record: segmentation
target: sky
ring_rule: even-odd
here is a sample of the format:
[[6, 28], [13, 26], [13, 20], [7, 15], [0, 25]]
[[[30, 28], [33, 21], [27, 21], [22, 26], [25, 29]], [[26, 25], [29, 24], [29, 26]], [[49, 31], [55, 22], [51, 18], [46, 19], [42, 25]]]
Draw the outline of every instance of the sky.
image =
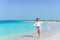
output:
[[0, 0], [0, 20], [26, 20], [27, 19], [32, 20], [38, 17], [39, 18], [42, 20], [60, 20], [60, 0]]

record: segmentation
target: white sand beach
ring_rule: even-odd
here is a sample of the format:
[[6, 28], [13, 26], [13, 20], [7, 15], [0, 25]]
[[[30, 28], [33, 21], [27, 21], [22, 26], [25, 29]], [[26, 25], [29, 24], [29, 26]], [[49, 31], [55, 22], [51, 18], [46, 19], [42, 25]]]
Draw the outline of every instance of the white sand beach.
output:
[[[42, 31], [41, 34], [41, 39], [39, 40], [60, 40], [60, 23], [49, 23], [51, 22], [48, 23], [51, 28], [52, 26], [52, 29], [50, 30]], [[0, 40], [38, 40], [38, 38], [36, 34], [36, 30], [35, 32], [26, 33], [23, 35], [18, 34], [18, 35], [9, 36], [4, 38], [0, 38]]]
[[60, 33], [56, 33], [58, 34], [53, 35], [50, 37], [44, 40], [60, 40]]

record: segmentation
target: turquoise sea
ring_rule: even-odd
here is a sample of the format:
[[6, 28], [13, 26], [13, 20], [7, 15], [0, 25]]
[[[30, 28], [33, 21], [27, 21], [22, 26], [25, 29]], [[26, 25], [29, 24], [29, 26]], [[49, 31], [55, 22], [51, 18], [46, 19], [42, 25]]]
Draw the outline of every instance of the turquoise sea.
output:
[[[12, 20], [0, 20], [0, 37], [6, 36], [14, 34], [22, 34], [23, 33], [35, 31], [36, 29], [33, 27], [34, 21], [24, 21]], [[44, 29], [48, 26], [46, 24], [42, 24], [42, 28]]]

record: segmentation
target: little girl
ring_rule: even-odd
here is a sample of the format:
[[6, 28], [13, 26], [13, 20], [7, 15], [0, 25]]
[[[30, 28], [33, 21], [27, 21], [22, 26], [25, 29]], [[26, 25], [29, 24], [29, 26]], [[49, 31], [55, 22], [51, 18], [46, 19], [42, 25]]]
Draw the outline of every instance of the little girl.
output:
[[39, 19], [40, 18], [36, 18], [35, 22], [34, 27], [36, 27], [38, 35], [39, 39], [40, 38], [41, 28], [41, 24], [39, 23], [41, 23]]

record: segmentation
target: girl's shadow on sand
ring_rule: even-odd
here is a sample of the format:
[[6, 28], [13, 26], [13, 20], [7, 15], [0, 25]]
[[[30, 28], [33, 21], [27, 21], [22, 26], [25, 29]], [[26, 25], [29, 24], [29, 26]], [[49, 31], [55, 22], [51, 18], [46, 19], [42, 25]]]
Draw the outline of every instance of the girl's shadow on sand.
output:
[[38, 38], [38, 37], [30, 35], [23, 35], [20, 37], [27, 37], [34, 38]]

